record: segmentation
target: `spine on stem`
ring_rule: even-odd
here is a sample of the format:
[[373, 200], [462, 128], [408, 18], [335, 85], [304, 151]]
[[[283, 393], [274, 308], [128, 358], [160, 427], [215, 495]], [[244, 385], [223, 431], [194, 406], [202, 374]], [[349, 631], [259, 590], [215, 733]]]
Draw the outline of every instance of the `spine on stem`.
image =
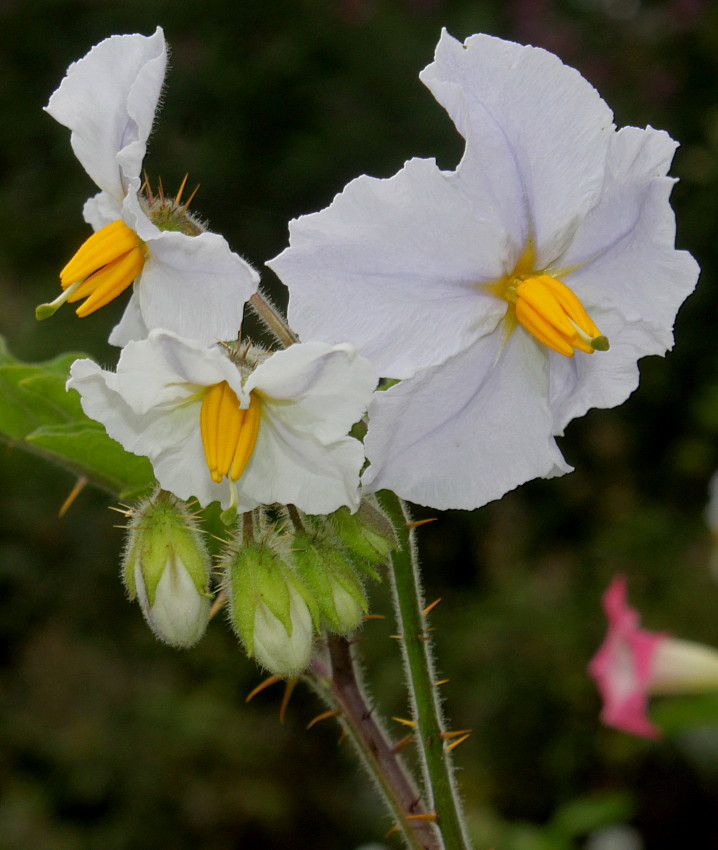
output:
[[399, 629], [399, 637], [405, 664], [407, 685], [416, 728], [417, 746], [423, 770], [427, 802], [434, 812], [444, 846], [449, 850], [470, 850], [470, 844], [454, 775], [451, 752], [441, 709], [431, 649], [430, 633], [426, 629], [423, 593], [421, 589], [420, 574], [410, 517], [403, 502], [394, 493], [385, 490], [377, 494], [379, 502], [392, 523], [399, 546], [391, 555], [392, 567], [390, 571], [393, 595]]

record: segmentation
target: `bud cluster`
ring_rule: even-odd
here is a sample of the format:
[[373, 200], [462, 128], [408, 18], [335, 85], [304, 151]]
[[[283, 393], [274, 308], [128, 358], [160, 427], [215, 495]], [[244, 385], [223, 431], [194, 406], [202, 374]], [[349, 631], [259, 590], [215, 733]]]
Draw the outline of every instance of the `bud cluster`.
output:
[[[365, 502], [355, 515], [344, 508], [326, 517], [300, 515], [296, 508], [256, 510], [241, 516], [233, 535], [219, 554], [218, 567], [231, 625], [248, 655], [276, 675], [291, 676], [299, 673], [308, 665], [317, 635], [323, 630], [346, 636], [360, 626], [368, 605], [361, 574], [379, 579], [378, 569], [395, 546], [390, 526], [378, 509]], [[173, 646], [189, 647], [202, 638], [210, 616], [210, 561], [196, 517], [190, 514], [184, 502], [161, 490], [131, 511], [122, 575], [131, 598], [137, 597], [147, 622], [158, 637]]]

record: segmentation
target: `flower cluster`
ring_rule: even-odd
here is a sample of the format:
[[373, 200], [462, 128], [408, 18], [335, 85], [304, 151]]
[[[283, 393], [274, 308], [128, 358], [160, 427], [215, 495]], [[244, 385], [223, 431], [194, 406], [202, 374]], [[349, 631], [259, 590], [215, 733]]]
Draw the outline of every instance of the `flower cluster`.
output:
[[[412, 159], [390, 180], [358, 177], [323, 211], [291, 222], [289, 247], [269, 264], [289, 288], [289, 329], [275, 310], [267, 327], [283, 326], [289, 348], [266, 351], [241, 334], [246, 302], [272, 307], [261, 297], [257, 272], [190, 213], [181, 188], [174, 199], [154, 193], [139, 174], [165, 77], [167, 50], [160, 28], [151, 36], [112, 36], [71, 66], [46, 111], [71, 130], [72, 149], [100, 191], [85, 204], [84, 217], [95, 231], [60, 272], [61, 295], [36, 310], [46, 319], [65, 302], [81, 302], [76, 314], [87, 317], [132, 286], [133, 294], [109, 341], [122, 348], [115, 371], [86, 360], [75, 361], [67, 386], [81, 393], [83, 409], [129, 451], [149, 457], [162, 493], [141, 509], [135, 536], [150, 543], [129, 543], [125, 581], [153, 628], [172, 644], [187, 645], [204, 630], [194, 621], [179, 635], [167, 619], [175, 592], [185, 621], [208, 618], [208, 580], [193, 523], [178, 531], [183, 509], [172, 499], [221, 504], [231, 540], [220, 561], [233, 624], [248, 653], [284, 676], [306, 665], [317, 628], [346, 631], [356, 625], [366, 604], [355, 566], [382, 562], [393, 546], [370, 494], [383, 488], [428, 506], [475, 508], [531, 478], [569, 471], [553, 438], [590, 407], [617, 405], [637, 386], [637, 358], [670, 348], [673, 317], [698, 277], [691, 256], [675, 249], [668, 171], [675, 143], [661, 130], [615, 129], [609, 109], [587, 82], [549, 53], [478, 34], [462, 44], [443, 32], [434, 60], [420, 76], [451, 117], [467, 145], [456, 171], [440, 171], [433, 160]], [[164, 528], [173, 556], [157, 557], [153, 525]], [[349, 431], [362, 419], [363, 444]], [[379, 375], [392, 381], [375, 393]], [[283, 519], [267, 520], [267, 505]]]

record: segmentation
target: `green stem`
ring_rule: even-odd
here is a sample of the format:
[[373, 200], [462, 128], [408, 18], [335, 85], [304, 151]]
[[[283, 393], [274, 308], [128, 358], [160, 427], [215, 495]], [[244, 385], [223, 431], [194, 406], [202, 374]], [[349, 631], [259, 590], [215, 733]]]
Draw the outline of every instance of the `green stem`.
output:
[[451, 753], [445, 744], [444, 725], [433, 666], [429, 633], [426, 629], [418, 563], [409, 516], [402, 501], [394, 493], [384, 490], [377, 494], [379, 502], [392, 523], [399, 547], [392, 554], [392, 585], [410, 696], [416, 724], [418, 747], [423, 765], [426, 788], [447, 850], [470, 850], [471, 846], [467, 835], [457, 787], [454, 781]]
[[347, 639], [336, 635], [328, 635], [329, 668], [321, 658], [315, 656], [305, 676], [331, 709], [335, 710], [343, 729], [355, 746], [368, 772], [375, 782], [409, 850], [441, 850], [442, 845], [432, 822], [421, 818], [426, 812], [420, 795], [400, 758], [377, 721], [373, 709], [367, 703], [353, 662], [350, 643]]

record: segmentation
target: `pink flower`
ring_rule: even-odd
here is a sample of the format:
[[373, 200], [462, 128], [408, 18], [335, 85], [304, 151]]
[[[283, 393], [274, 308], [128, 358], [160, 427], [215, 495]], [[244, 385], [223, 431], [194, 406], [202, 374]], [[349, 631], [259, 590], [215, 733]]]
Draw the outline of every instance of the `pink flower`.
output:
[[589, 664], [589, 672], [595, 680], [604, 703], [600, 718], [606, 725], [637, 735], [650, 738], [659, 738], [662, 732], [647, 716], [648, 696], [658, 694], [688, 694], [718, 690], [718, 651], [708, 646], [671, 638], [666, 632], [652, 632], [641, 628], [639, 613], [626, 604], [626, 581], [624, 576], [616, 576], [603, 596], [603, 604], [609, 623], [605, 640]]
[[650, 632], [640, 628], [640, 618], [638, 612], [626, 604], [626, 581], [624, 576], [616, 576], [603, 596], [603, 605], [608, 621], [608, 630], [605, 640], [589, 664], [589, 671], [595, 680], [604, 703], [600, 718], [605, 724], [643, 737], [658, 738], [662, 732], [647, 717], [648, 688], [653, 672], [655, 656], [660, 644], [669, 639], [665, 633]]

